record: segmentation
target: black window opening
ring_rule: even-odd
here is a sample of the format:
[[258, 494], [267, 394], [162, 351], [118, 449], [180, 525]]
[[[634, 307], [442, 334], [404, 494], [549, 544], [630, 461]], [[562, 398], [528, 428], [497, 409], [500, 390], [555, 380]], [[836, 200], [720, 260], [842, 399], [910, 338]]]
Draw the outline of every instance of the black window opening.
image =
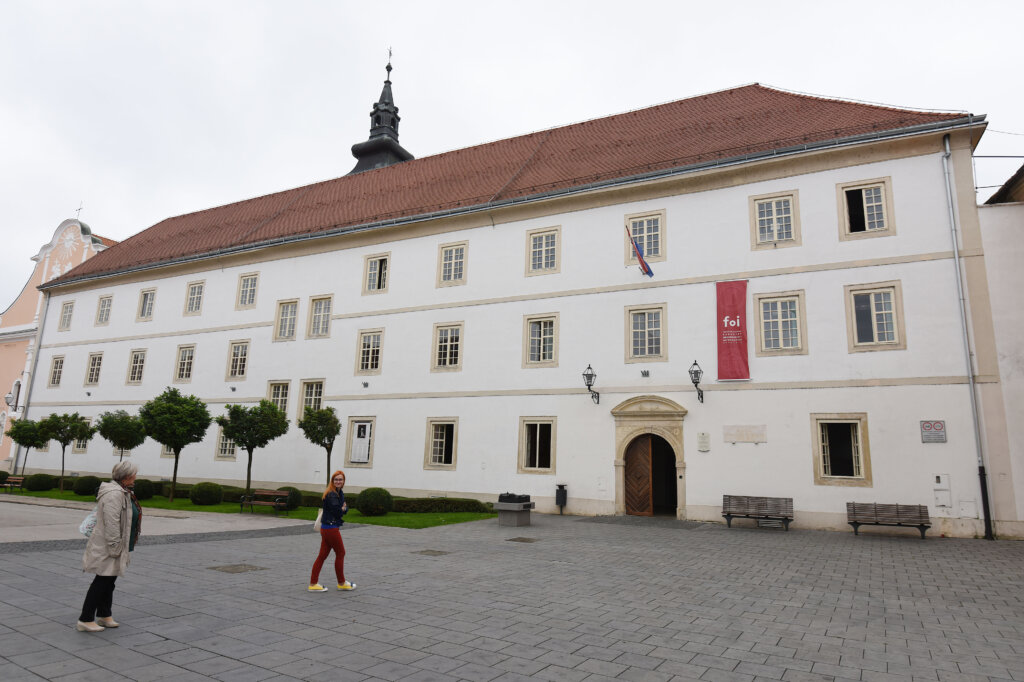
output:
[[866, 225], [863, 195], [862, 189], [852, 189], [845, 191], [850, 233], [858, 233], [866, 231]]
[[526, 468], [532, 468], [547, 469], [551, 468], [551, 424], [545, 423], [532, 423], [526, 425], [527, 444], [526, 463]]
[[860, 470], [857, 437], [857, 423], [821, 423], [822, 434], [825, 447], [826, 469], [826, 474], [830, 476], [847, 477], [860, 477]]

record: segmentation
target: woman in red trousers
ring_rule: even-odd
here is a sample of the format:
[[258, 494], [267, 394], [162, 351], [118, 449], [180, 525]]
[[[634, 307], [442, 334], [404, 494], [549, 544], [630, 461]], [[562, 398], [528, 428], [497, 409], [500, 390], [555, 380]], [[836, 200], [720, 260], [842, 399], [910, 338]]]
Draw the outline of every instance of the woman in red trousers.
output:
[[335, 569], [338, 590], [353, 590], [357, 586], [344, 578], [344, 564], [345, 550], [339, 529], [343, 524], [343, 517], [347, 510], [343, 489], [345, 482], [345, 474], [339, 469], [332, 474], [331, 481], [323, 495], [320, 533], [321, 537], [321, 545], [319, 553], [313, 565], [308, 590], [312, 592], [322, 592], [328, 589], [317, 581], [324, 562], [333, 549], [335, 555]]

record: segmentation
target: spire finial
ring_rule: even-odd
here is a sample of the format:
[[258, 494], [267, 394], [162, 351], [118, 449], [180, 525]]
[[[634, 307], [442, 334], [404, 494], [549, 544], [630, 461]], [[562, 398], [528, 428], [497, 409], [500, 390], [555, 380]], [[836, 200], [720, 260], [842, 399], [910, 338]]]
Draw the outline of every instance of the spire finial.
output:
[[390, 73], [392, 70], [391, 62], [392, 54], [392, 49], [390, 46], [388, 49], [388, 61], [386, 66], [387, 76], [387, 80], [390, 81]]

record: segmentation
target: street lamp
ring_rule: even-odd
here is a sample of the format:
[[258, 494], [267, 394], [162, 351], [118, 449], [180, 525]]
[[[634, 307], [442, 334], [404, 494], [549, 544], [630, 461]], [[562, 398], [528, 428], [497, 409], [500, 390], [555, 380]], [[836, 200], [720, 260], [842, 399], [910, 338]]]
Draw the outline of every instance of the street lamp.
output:
[[697, 392], [698, 401], [703, 404], [703, 392], [699, 385], [703, 372], [695, 360], [688, 371], [691, 380]]
[[14, 406], [14, 394], [10, 392], [5, 395], [4, 399], [9, 408]]
[[595, 404], [599, 404], [600, 394], [592, 388], [595, 382], [597, 375], [588, 363], [588, 366], [582, 375], [586, 386]]

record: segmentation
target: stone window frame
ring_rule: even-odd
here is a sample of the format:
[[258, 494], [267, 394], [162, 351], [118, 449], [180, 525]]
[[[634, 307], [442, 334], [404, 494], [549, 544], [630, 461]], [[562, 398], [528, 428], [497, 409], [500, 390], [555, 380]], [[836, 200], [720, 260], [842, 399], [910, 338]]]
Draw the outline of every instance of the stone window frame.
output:
[[[276, 302], [276, 309], [273, 330], [273, 342], [289, 342], [297, 340], [298, 336], [298, 328], [297, 324], [299, 315], [299, 299], [295, 298], [281, 299]], [[284, 310], [290, 306], [294, 306], [294, 314], [291, 318], [291, 331], [290, 335], [282, 334], [281, 326], [284, 321]]]
[[155, 301], [156, 287], [151, 287], [140, 290], [137, 309], [136, 322], [145, 322], [152, 321], [154, 317]]
[[[749, 206], [751, 250], [755, 251], [802, 246], [802, 236], [799, 203], [799, 191], [794, 190], [750, 196], [748, 201]], [[775, 202], [788, 199], [790, 203], [790, 211], [792, 236], [787, 239], [775, 239], [760, 241], [760, 205], [770, 202]], [[773, 213], [773, 225], [777, 217]], [[777, 235], [777, 230], [773, 228], [773, 234]]]
[[[465, 325], [464, 321], [453, 321], [449, 322], [434, 323], [432, 333], [431, 356], [431, 372], [461, 372], [464, 365], [465, 351]], [[458, 348], [458, 358], [456, 364], [442, 365], [438, 364], [438, 352], [440, 344], [439, 334], [442, 329], [457, 329], [459, 333]]]
[[[239, 273], [235, 301], [235, 310], [241, 310], [252, 309], [256, 307], [259, 281], [259, 272]], [[248, 303], [243, 303], [243, 296], [250, 288], [245, 286], [246, 279], [254, 280], [252, 288], [251, 286], [252, 295], [252, 302]]]
[[[518, 455], [517, 472], [523, 474], [529, 474], [552, 475], [556, 474], [557, 454], [557, 416], [521, 416], [519, 420], [518, 435]], [[527, 431], [530, 424], [546, 424], [550, 426], [551, 437], [549, 446], [550, 450], [550, 468], [527, 467], [528, 445]]]
[[[429, 417], [427, 420], [423, 470], [435, 470], [452, 471], [457, 468], [459, 417]], [[433, 451], [435, 426], [452, 425], [451, 463], [433, 463]]]
[[[374, 454], [374, 447], [376, 439], [376, 416], [349, 416], [347, 421], [348, 431], [346, 438], [345, 455], [344, 461], [346, 467], [363, 468], [369, 469], [373, 468]], [[358, 423], [369, 423], [370, 433], [368, 456], [367, 462], [353, 462], [351, 458], [354, 436]]]
[[[186, 288], [185, 300], [183, 312], [183, 316], [197, 316], [202, 314], [202, 309], [205, 298], [205, 280], [196, 280], [187, 283]], [[195, 296], [193, 292], [195, 288], [198, 288], [198, 292]], [[193, 300], [196, 300], [197, 306], [193, 308]]]
[[[558, 367], [559, 359], [559, 333], [560, 315], [557, 311], [548, 313], [530, 314], [523, 315], [522, 365], [523, 369], [532, 368], [549, 368]], [[531, 332], [531, 325], [535, 322], [544, 322], [547, 321], [552, 322], [553, 341], [552, 358], [548, 360], [531, 360], [532, 341]]]
[[[143, 381], [147, 353], [147, 349], [143, 348], [137, 348], [129, 350], [129, 360], [126, 373], [126, 385], [141, 385]], [[134, 372], [138, 366], [138, 376], [134, 379]], [[141, 356], [141, 361], [136, 365], [136, 358]]]
[[69, 331], [71, 327], [75, 303], [75, 300], [62, 302], [62, 304], [58, 324], [58, 331]]
[[[532, 229], [526, 232], [525, 247], [525, 276], [540, 276], [560, 273], [562, 249], [562, 231], [560, 225]], [[542, 237], [549, 234], [554, 234], [554, 263], [552, 267], [544, 267], [542, 257], [542, 266], [538, 268], [533, 267], [533, 240], [537, 237]]]
[[[468, 257], [468, 239], [463, 241], [439, 244], [438, 249], [438, 253], [437, 272], [435, 285], [437, 288], [466, 285], [467, 281]], [[462, 268], [461, 276], [458, 278], [444, 279], [445, 254], [448, 250], [454, 252], [457, 248], [462, 248], [463, 257], [461, 262]], [[454, 264], [455, 260], [453, 255], [452, 263]]]
[[[48, 376], [47, 388], [59, 388], [63, 373], [65, 364], [65, 355], [56, 355], [51, 358], [50, 370]], [[56, 365], [59, 360], [59, 366]]]
[[[391, 252], [384, 252], [366, 255], [364, 261], [361, 291], [362, 295], [375, 295], [388, 293], [393, 273], [391, 265]], [[385, 264], [384, 271], [384, 285], [380, 287], [380, 267], [378, 263], [376, 274], [374, 272], [375, 280], [375, 284], [374, 288], [370, 288], [371, 262], [382, 262]]]
[[[639, 304], [624, 307], [625, 333], [624, 361], [628, 364], [637, 363], [668, 362], [668, 319], [667, 315], [668, 305], [664, 303]], [[661, 313], [659, 331], [660, 353], [656, 355], [633, 355], [632, 331], [633, 321], [633, 315], [637, 313], [647, 313], [656, 311]]]
[[[76, 439], [72, 441], [72, 447], [71, 452], [74, 454], [83, 454], [87, 453], [88, 445], [88, 440]], [[92, 417], [83, 417], [82, 419], [87, 425], [91, 426], [92, 421]]]
[[[899, 350], [906, 350], [907, 344], [901, 280], [891, 280], [889, 281], [848, 285], [844, 286], [844, 299], [847, 325], [848, 353]], [[892, 292], [894, 327], [896, 338], [894, 342], [857, 342], [854, 296], [858, 294], [873, 293], [885, 291]], [[872, 325], [874, 330], [874, 317]]]
[[307, 386], [313, 386], [319, 384], [320, 388], [319, 396], [313, 396], [320, 404], [312, 409], [323, 409], [326, 394], [325, 390], [326, 378], [309, 378], [300, 380], [299, 385], [300, 391], [296, 401], [298, 409], [298, 415], [297, 420], [303, 419], [307, 408]]
[[[384, 327], [379, 328], [359, 329], [357, 335], [356, 354], [354, 372], [356, 376], [368, 376], [381, 374], [383, 355], [383, 347]], [[363, 368], [363, 341], [365, 336], [377, 335], [380, 337], [378, 345], [377, 362], [377, 368]]]
[[[103, 352], [88, 353], [86, 368], [86, 372], [84, 386], [94, 386], [98, 385], [102, 370]], [[99, 361], [94, 362], [94, 358]]]
[[[96, 313], [94, 319], [94, 326], [105, 326], [109, 325], [110, 317], [112, 310], [112, 295], [103, 295], [98, 297]], [[108, 304], [104, 308], [104, 301]]]
[[[847, 413], [811, 413], [810, 417], [814, 480], [814, 485], [846, 487], [873, 487], [867, 412], [849, 412]], [[821, 425], [825, 423], [854, 423], [858, 425], [859, 452], [861, 471], [860, 477], [834, 476], [825, 476], [824, 471], [824, 455], [822, 449]]]
[[[642, 244], [645, 262], [666, 262], [668, 249], [667, 238], [667, 213], [665, 208], [624, 215], [625, 232], [623, 234], [623, 242], [625, 251], [624, 266], [631, 266], [638, 265], [638, 261], [631, 242], [633, 235], [634, 223], [643, 220], [658, 218], [658, 237], [659, 253], [655, 255], [648, 254], [647, 243]], [[645, 242], [647, 238], [646, 232], [644, 236]]]
[[[753, 294], [753, 310], [757, 326], [756, 334], [755, 355], [759, 357], [785, 356], [792, 355], [808, 355], [808, 349], [806, 303], [805, 290], [792, 290], [788, 291], [757, 293]], [[781, 301], [784, 300], [795, 300], [798, 318], [799, 345], [791, 348], [769, 348], [765, 347], [763, 309], [762, 303], [768, 301]]]
[[[321, 339], [330, 338], [331, 334], [333, 307], [333, 294], [312, 295], [309, 299], [307, 319], [306, 339]], [[322, 311], [318, 313], [316, 310], [318, 304], [326, 301], [327, 308], [326, 312]], [[316, 326], [318, 317], [320, 318], [321, 328], [317, 330]]]
[[[853, 241], [861, 239], [891, 236], [896, 235], [896, 229], [891, 176], [841, 183], [836, 184], [837, 201], [839, 220], [839, 241]], [[850, 209], [848, 204], [846, 192], [853, 190], [862, 190], [876, 187], [881, 188], [882, 196], [881, 203], [885, 228], [872, 230], [867, 229], [857, 232], [850, 232]]]
[[[251, 361], [251, 339], [238, 339], [229, 341], [228, 348], [225, 381], [243, 381], [247, 379], [248, 375], [248, 371]], [[245, 351], [241, 361], [241, 371], [237, 371], [234, 365], [234, 361], [236, 356], [235, 349], [244, 347]]]
[[[273, 403], [287, 415], [288, 409], [288, 403], [291, 398], [291, 391], [290, 389], [291, 381], [287, 379], [272, 379], [267, 382], [267, 399]], [[278, 403], [282, 402], [281, 397], [274, 397], [274, 389], [278, 386], [285, 386], [285, 394], [283, 398], [283, 406]]]
[[[191, 383], [195, 368], [197, 346], [194, 344], [182, 344], [177, 346], [173, 371], [172, 383]], [[185, 350], [190, 350], [192, 352], [188, 367], [189, 370], [187, 378], [182, 376], [182, 355]]]
[[[223, 427], [218, 427], [218, 436], [215, 442], [214, 457], [214, 461], [237, 461], [237, 456], [238, 446], [236, 442], [224, 435]], [[230, 444], [230, 454], [223, 454], [228, 444]]]

